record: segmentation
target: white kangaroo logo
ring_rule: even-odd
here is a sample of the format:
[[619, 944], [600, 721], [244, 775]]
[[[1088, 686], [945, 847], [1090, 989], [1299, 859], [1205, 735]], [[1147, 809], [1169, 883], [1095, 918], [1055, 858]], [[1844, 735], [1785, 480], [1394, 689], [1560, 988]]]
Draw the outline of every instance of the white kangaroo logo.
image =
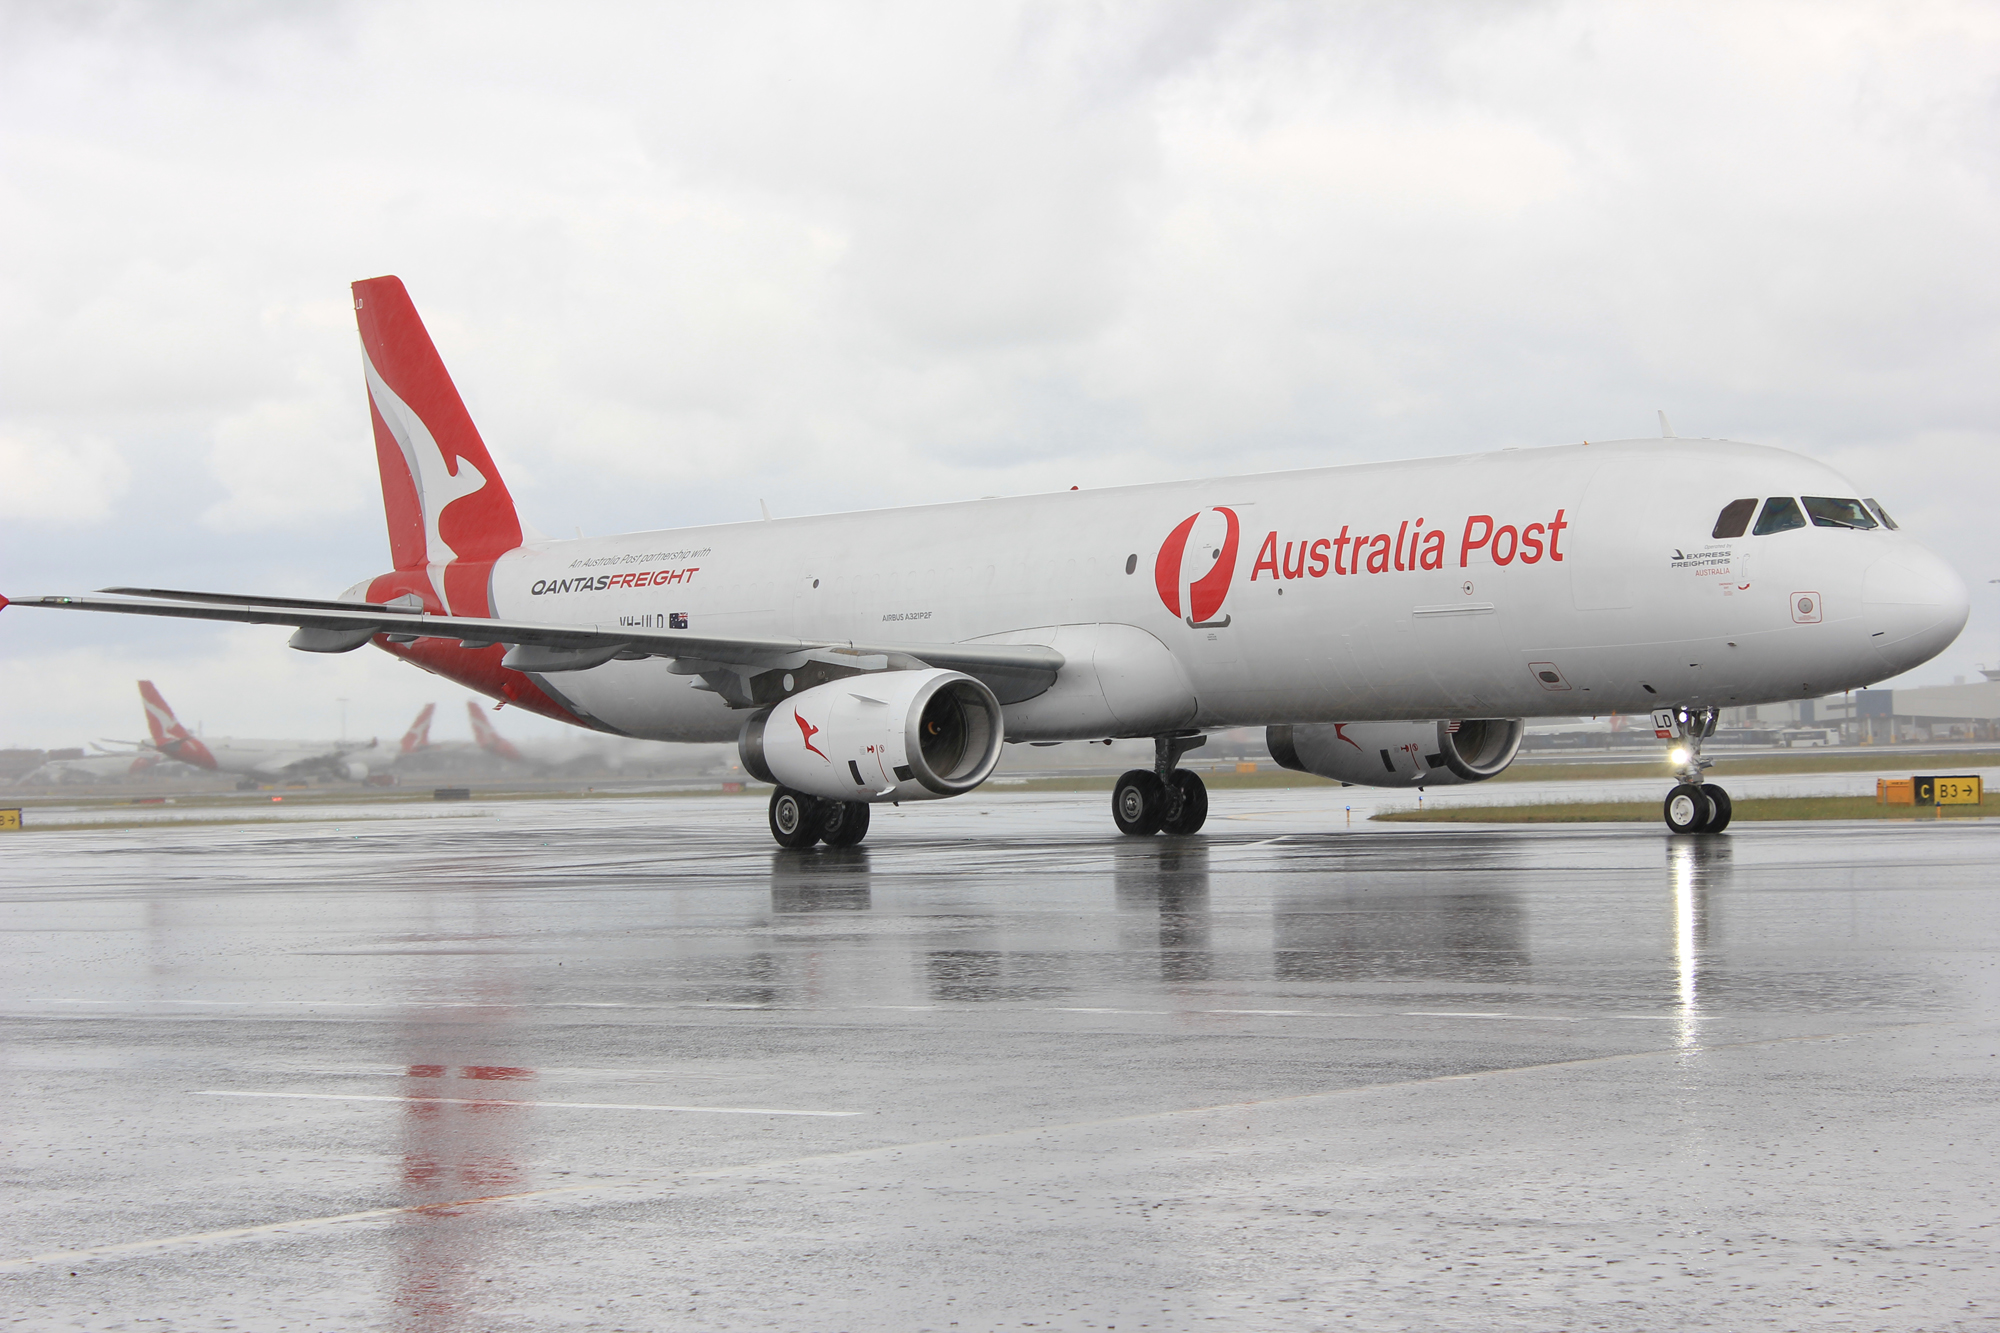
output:
[[444, 569], [459, 556], [442, 538], [438, 522], [443, 509], [455, 501], [485, 488], [488, 479], [464, 457], [457, 458], [458, 472], [453, 475], [436, 440], [420, 417], [385, 384], [363, 349], [368, 387], [376, 408], [401, 449], [418, 494], [423, 521], [430, 580], [441, 601], [445, 599]]

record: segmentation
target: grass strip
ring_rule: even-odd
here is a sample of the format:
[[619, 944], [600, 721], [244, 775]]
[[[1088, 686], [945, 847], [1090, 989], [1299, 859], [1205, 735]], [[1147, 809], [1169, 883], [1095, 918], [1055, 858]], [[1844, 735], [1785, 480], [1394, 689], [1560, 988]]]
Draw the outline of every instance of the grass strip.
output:
[[[1718, 780], [1729, 775], [1771, 775], [1869, 771], [1893, 771], [1907, 775], [1914, 772], [1960, 772], [2000, 766], [2000, 749], [1917, 751], [1846, 747], [1798, 752], [1736, 754], [1709, 752], [1715, 763], [1712, 773]], [[1551, 763], [1523, 757], [1491, 781], [1496, 783], [1587, 778], [1593, 780], [1633, 777], [1655, 777], [1671, 773], [1663, 741], [1661, 751], [1652, 758], [1601, 762], [1585, 760]]]
[[[331, 823], [342, 825], [393, 821], [400, 816], [387, 814], [349, 815], [327, 818], [290, 817], [276, 816], [257, 811], [246, 811], [241, 817], [213, 817], [83, 820], [67, 822], [25, 820], [20, 828], [7, 834], [57, 833], [147, 830], [173, 830], [208, 827], [242, 827], [248, 825], [266, 828]], [[486, 811], [449, 811], [451, 818], [489, 818]]]
[[[1662, 819], [1662, 801], [1562, 802], [1509, 805], [1461, 806], [1433, 803], [1417, 808], [1382, 811], [1371, 817], [1382, 822], [1510, 823], [1656, 822]], [[1793, 820], [1858, 820], [1881, 819], [1927, 822], [2000, 816], [2000, 794], [1988, 796], [1983, 806], [1920, 807], [1878, 804], [1873, 796], [1748, 798], [1733, 800], [1733, 822]]]

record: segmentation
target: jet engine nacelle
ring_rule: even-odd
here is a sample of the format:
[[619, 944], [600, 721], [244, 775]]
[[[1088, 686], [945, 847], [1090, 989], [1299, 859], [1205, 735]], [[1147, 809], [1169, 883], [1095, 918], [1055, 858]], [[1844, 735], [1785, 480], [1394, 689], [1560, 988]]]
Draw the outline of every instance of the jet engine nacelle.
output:
[[997, 763], [1003, 738], [1002, 710], [991, 689], [972, 677], [942, 669], [869, 672], [809, 688], [750, 718], [740, 734], [739, 751], [745, 771], [762, 780], [828, 799], [872, 802], [937, 799], [965, 793], [985, 781]]
[[1289, 725], [1267, 727], [1267, 746], [1280, 766], [1353, 784], [1387, 787], [1453, 785], [1484, 780], [1501, 772], [1516, 758], [1524, 732], [1521, 720], [1486, 719], [1451, 722], [1379, 722]]
[[367, 764], [358, 760], [347, 760], [342, 765], [341, 771], [348, 780], [356, 782], [364, 781], [370, 772]]

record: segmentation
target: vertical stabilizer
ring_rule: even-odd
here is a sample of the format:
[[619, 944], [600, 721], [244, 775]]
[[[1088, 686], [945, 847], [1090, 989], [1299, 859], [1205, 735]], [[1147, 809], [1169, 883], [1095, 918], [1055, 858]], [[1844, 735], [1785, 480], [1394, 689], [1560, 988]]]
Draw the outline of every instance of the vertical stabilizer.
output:
[[151, 681], [142, 680], [138, 682], [153, 747], [162, 754], [181, 762], [208, 769], [215, 769], [218, 764], [202, 742], [179, 723], [171, 708]]
[[467, 707], [475, 740], [480, 749], [506, 760], [521, 762], [523, 757], [512, 744], [499, 734], [476, 701], [468, 700]]
[[489, 616], [489, 562], [522, 544], [522, 530], [509, 493], [400, 279], [387, 276], [355, 282], [353, 290], [392, 554], [397, 571], [425, 574], [442, 610], [461, 615]]
[[435, 709], [435, 703], [426, 704], [400, 742], [400, 753], [407, 755], [432, 747], [429, 732]]

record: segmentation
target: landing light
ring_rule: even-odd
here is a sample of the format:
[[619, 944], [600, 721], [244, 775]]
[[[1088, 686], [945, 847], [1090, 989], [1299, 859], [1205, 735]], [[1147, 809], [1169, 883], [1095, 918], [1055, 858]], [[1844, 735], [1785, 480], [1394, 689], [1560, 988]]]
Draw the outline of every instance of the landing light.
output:
[[1682, 747], [1677, 747], [1670, 751], [1669, 758], [1671, 763], [1677, 766], [1685, 765], [1690, 757], [1689, 751]]

